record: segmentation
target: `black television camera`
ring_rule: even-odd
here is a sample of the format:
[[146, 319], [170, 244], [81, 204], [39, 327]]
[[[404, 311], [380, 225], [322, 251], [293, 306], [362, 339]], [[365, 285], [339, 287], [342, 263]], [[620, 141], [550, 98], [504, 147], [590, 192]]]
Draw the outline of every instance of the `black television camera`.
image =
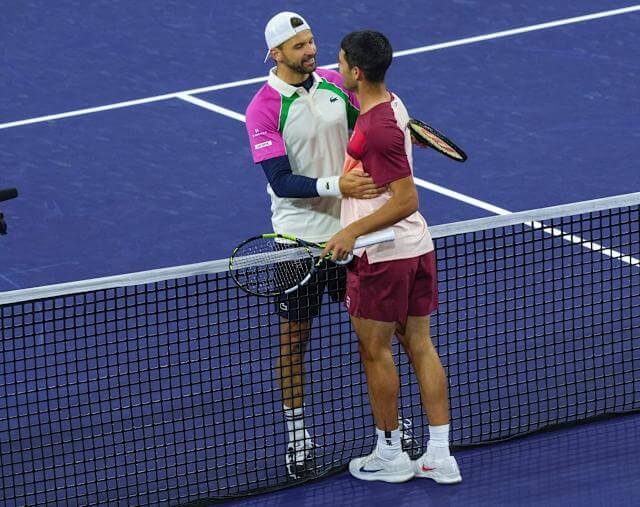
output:
[[[18, 194], [16, 188], [0, 190], [0, 202], [11, 199], [15, 198]], [[7, 225], [5, 221], [2, 213], [0, 213], [0, 235], [3, 235], [7, 233]]]

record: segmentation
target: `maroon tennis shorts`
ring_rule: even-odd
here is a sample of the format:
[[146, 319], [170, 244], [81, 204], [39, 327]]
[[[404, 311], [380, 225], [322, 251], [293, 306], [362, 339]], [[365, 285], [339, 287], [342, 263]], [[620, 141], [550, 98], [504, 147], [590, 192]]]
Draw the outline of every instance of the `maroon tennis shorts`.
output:
[[438, 307], [438, 293], [435, 251], [432, 251], [417, 257], [387, 261], [370, 264], [365, 253], [360, 257], [356, 257], [348, 266], [345, 304], [351, 316], [386, 322], [398, 322], [405, 325], [408, 316], [427, 316]]

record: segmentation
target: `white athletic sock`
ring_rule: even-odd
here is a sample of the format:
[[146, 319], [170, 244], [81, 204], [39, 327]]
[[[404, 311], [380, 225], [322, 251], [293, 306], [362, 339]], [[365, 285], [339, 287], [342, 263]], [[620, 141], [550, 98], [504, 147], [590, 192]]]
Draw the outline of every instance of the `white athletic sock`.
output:
[[441, 460], [450, 456], [449, 443], [449, 424], [444, 425], [434, 426], [429, 425], [429, 435], [430, 437], [427, 446], [427, 458], [431, 460]]
[[287, 423], [288, 435], [288, 443], [300, 442], [301, 443], [305, 441], [309, 436], [305, 429], [304, 416], [304, 407], [301, 407], [292, 409], [283, 404], [286, 425]]
[[386, 431], [376, 428], [377, 438], [377, 453], [380, 458], [387, 460], [392, 461], [402, 452], [401, 441], [401, 432], [399, 428], [391, 431]]

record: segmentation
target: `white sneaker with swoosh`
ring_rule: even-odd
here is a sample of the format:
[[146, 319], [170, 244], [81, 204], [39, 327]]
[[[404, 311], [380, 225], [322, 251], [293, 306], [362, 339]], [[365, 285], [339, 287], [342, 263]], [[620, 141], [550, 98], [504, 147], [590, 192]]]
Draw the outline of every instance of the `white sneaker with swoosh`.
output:
[[415, 462], [415, 477], [429, 478], [440, 484], [453, 484], [461, 482], [462, 478], [460, 472], [457, 462], [453, 456], [448, 457], [440, 460], [429, 460], [426, 453]]
[[381, 481], [395, 483], [404, 482], [409, 480], [414, 477], [414, 468], [413, 463], [406, 452], [402, 452], [393, 460], [385, 460], [378, 456], [376, 449], [370, 455], [351, 460], [349, 464], [349, 470], [352, 476], [362, 480], [373, 481]]
[[288, 443], [286, 458], [286, 465], [289, 476], [293, 479], [301, 479], [310, 477], [317, 472], [315, 460], [315, 448], [317, 447], [307, 433], [307, 438], [302, 441], [296, 441]]

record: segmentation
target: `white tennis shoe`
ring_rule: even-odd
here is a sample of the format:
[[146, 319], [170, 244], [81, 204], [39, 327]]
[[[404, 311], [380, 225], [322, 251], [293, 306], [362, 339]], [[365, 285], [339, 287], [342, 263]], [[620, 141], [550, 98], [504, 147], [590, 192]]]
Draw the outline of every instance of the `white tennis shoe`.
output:
[[362, 480], [371, 481], [381, 481], [394, 483], [398, 483], [407, 481], [414, 477], [414, 467], [413, 463], [406, 452], [401, 452], [393, 461], [385, 460], [378, 456], [376, 448], [370, 455], [351, 460], [349, 464], [349, 470], [352, 476]]
[[426, 453], [414, 463], [416, 477], [433, 479], [437, 484], [453, 484], [461, 482], [462, 478], [460, 472], [457, 462], [453, 456], [450, 456], [440, 460], [429, 460]]
[[287, 447], [286, 462], [287, 471], [290, 478], [295, 479], [299, 479], [308, 478], [314, 475], [316, 471], [315, 454], [315, 450], [316, 446], [311, 438], [306, 438], [305, 440], [290, 442]]

